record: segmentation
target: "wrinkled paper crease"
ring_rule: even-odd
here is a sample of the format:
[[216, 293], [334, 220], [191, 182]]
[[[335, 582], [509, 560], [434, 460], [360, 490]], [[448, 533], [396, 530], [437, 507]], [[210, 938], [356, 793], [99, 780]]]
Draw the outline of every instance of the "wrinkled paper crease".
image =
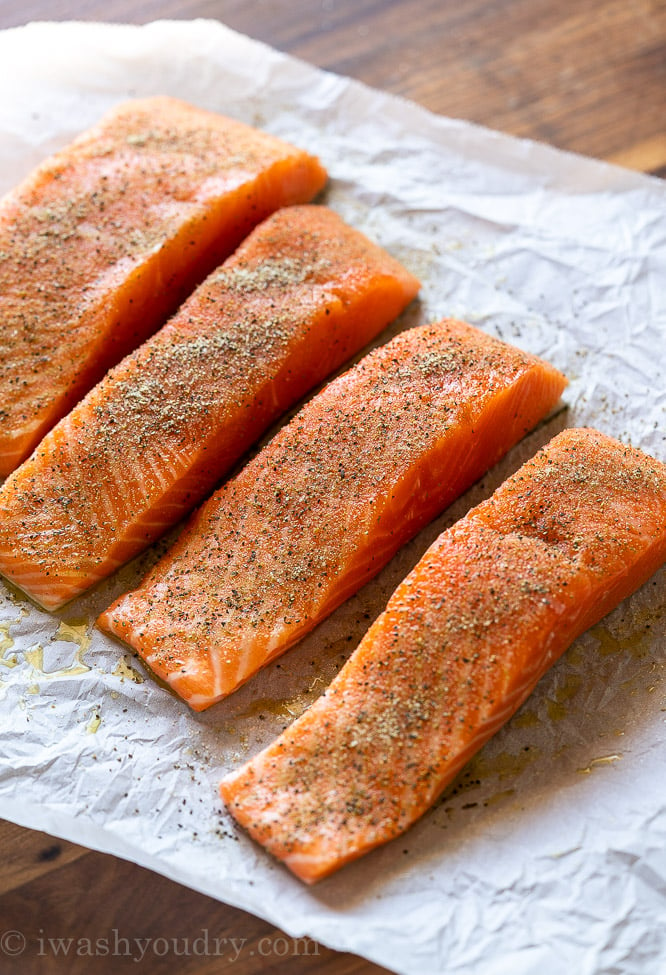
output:
[[137, 583], [164, 543], [61, 612], [46, 614], [0, 584], [0, 816], [143, 864], [175, 880], [336, 948], [354, 951], [397, 972], [502, 975], [620, 972], [640, 975], [666, 964], [665, 571], [575, 644], [544, 679], [519, 713], [477, 756], [431, 812], [404, 836], [309, 890], [235, 828], [216, 795], [220, 777], [266, 744], [322, 691], [398, 583], [440, 531], [480, 500], [563, 425], [593, 425], [666, 460], [666, 186], [657, 180], [432, 114], [414, 105], [310, 67], [209, 21], [133, 26], [38, 24], [0, 33], [0, 192], [5, 192], [46, 155], [59, 148], [123, 97], [167, 93], [261, 126], [319, 155], [332, 176], [323, 200], [402, 260], [424, 282], [420, 299], [392, 330], [453, 314], [551, 360], [571, 378], [561, 409], [395, 558], [378, 577], [294, 650], [220, 705], [199, 716], [152, 681], [136, 658], [94, 628], [93, 619], [116, 595]]

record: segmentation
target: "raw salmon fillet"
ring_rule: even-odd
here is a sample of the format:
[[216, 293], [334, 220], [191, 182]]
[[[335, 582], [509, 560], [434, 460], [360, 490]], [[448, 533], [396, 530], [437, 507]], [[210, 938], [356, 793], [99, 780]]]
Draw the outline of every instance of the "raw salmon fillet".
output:
[[406, 830], [433, 802], [482, 744], [520, 707], [541, 677], [573, 640], [647, 580], [666, 558], [666, 466], [594, 430], [566, 430], [510, 478], [490, 498], [441, 535], [402, 584], [323, 696], [271, 745], [221, 782], [221, 795], [232, 814], [254, 838], [310, 884]]
[[128, 561], [203, 499], [254, 440], [278, 416], [384, 328], [416, 294], [419, 282], [388, 254], [323, 206], [298, 206], [281, 209], [256, 228], [232, 257], [203, 283], [166, 326], [112, 370], [43, 440], [28, 460], [0, 487], [0, 571], [47, 609], [59, 607]]
[[327, 174], [314, 157], [274, 137], [240, 123], [164, 96], [123, 103], [63, 150], [43, 163], [20, 185], [0, 201], [0, 476], [6, 476], [24, 460], [43, 436], [109, 368], [151, 334], [210, 271], [231, 253], [254, 225], [282, 205], [308, 202], [323, 186]]
[[566, 382], [555, 368], [466, 324], [447, 320], [403, 332], [326, 387], [235, 477], [225, 484], [200, 510], [180, 538], [135, 592], [125, 595], [100, 617], [99, 625], [132, 645], [150, 667], [197, 711], [224, 698], [270, 660], [286, 650], [379, 571], [397, 550], [478, 478], [555, 405]]

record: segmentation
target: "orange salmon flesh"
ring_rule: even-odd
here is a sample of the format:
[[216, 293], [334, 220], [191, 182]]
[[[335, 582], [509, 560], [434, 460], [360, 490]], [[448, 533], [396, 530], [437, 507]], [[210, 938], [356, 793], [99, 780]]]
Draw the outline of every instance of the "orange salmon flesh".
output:
[[565, 378], [549, 364], [461, 322], [447, 320], [401, 333], [326, 387], [240, 472], [206, 502], [171, 549], [135, 591], [121, 597], [99, 618], [100, 627], [127, 642], [193, 709], [203, 710], [226, 696], [269, 661], [285, 651], [379, 571], [397, 550], [474, 482], [553, 407], [565, 386]]
[[0, 571], [46, 609], [59, 607], [127, 562], [195, 507], [246, 450], [274, 420], [385, 327], [415, 295], [420, 283], [395, 260], [324, 206], [297, 206], [279, 210], [256, 228], [234, 254], [199, 287], [166, 326], [112, 370], [42, 441], [27, 461], [0, 487]]
[[221, 795], [233, 816], [254, 838], [309, 884], [407, 830], [431, 805], [481, 745], [521, 706], [539, 679], [574, 640], [647, 580], [666, 559], [666, 465], [591, 429], [573, 429], [561, 433], [486, 500], [439, 537], [394, 593], [389, 603], [325, 693], [271, 745], [221, 782]]
[[232, 251], [258, 222], [282, 205], [308, 202], [325, 185], [326, 173], [315, 157], [274, 137], [242, 124], [164, 96], [122, 103], [69, 146], [40, 165], [25, 181], [0, 201], [0, 476], [7, 476], [29, 455], [44, 434], [120, 359], [154, 332], [203, 278]]

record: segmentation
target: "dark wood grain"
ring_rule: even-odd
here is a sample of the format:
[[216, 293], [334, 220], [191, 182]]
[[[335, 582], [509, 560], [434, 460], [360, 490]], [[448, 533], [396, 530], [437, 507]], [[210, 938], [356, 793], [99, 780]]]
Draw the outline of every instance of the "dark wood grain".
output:
[[[0, 0], [0, 28], [37, 20], [75, 19], [141, 23], [160, 18], [210, 17], [318, 65], [412, 99], [433, 110], [660, 175], [666, 175], [666, 5], [660, 0], [479, 0], [204, 0], [25, 0]], [[240, 975], [269, 972], [287, 975], [369, 975], [383, 970], [360, 959], [287, 938], [268, 924], [133, 865], [11, 824], [0, 823], [3, 856], [0, 865], [0, 932], [20, 930], [28, 943], [21, 955], [0, 954], [0, 972], [25, 975], [133, 971], [206, 975], [228, 970]], [[179, 945], [207, 930], [209, 952], [187, 956], [147, 951], [141, 964], [127, 954], [91, 958], [75, 954], [78, 939], [118, 939], [118, 947], [134, 949], [134, 939], [176, 939]], [[211, 950], [213, 939], [235, 939], [242, 947], [236, 960]], [[67, 957], [55, 954], [48, 938], [74, 938]]]
[[[320, 975], [365, 975], [386, 971], [351, 955], [341, 955], [308, 938], [291, 938], [252, 915], [237, 911], [135, 865], [59, 841], [42, 834], [2, 824], [3, 850], [11, 852], [16, 841], [25, 865], [23, 883], [17, 872], [0, 871], [4, 891], [0, 897], [0, 970], [3, 975], [91, 975], [114, 975], [118, 972], [139, 970], [154, 975], [207, 975], [229, 969], [240, 975], [256, 975], [269, 971], [278, 975]], [[3, 952], [3, 935], [17, 931], [25, 940], [25, 949], [15, 956], [10, 953], [22, 943], [10, 937], [5, 943], [10, 952]]]
[[0, 27], [37, 19], [100, 19], [138, 23], [160, 18], [210, 17], [318, 65], [412, 99], [437, 112], [474, 121], [514, 134], [543, 140], [563, 148], [655, 172], [666, 166], [666, 5], [664, 0], [477, 0], [291, 0], [145, 0], [140, 5], [131, 0], [23, 0], [0, 0]]
[[85, 848], [54, 838], [42, 833], [25, 829], [14, 824], [0, 821], [0, 837], [2, 853], [0, 860], [0, 898], [18, 887], [24, 886], [31, 881], [78, 859], [87, 853]]

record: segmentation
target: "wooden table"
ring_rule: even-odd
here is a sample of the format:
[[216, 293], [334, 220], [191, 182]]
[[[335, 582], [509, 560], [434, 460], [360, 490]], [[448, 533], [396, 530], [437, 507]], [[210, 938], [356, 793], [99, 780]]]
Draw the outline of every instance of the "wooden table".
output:
[[[436, 111], [666, 177], [666, 3], [662, 0], [512, 0], [226, 0], [35, 0], [0, 0], [0, 28], [42, 19], [106, 20], [139, 23], [160, 18], [210, 17], [318, 65], [408, 97]], [[293, 975], [367, 975], [384, 970], [351, 955], [338, 954], [312, 942], [294, 941], [260, 920], [191, 891], [129, 863], [5, 823], [0, 823], [0, 932], [20, 930], [33, 947], [21, 955], [0, 954], [0, 973], [59, 973], [136, 971], [198, 975], [229, 970], [239, 975], [268, 971]], [[201, 941], [201, 955], [181, 957], [151, 953], [140, 966], [127, 958], [57, 956], [47, 943], [40, 955], [39, 937], [129, 939], [183, 938], [207, 930], [211, 939], [237, 939], [216, 955]]]

